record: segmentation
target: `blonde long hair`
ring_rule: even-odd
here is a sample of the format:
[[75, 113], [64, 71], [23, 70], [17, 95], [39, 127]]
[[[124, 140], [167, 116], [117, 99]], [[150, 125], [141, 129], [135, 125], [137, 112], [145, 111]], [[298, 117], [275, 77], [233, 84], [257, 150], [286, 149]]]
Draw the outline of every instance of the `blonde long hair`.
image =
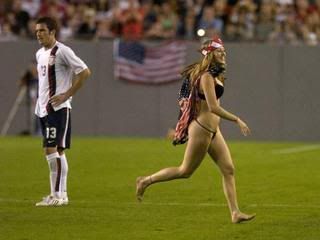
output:
[[[209, 70], [210, 66], [211, 66], [216, 62], [215, 57], [213, 53], [215, 51], [213, 51], [204, 56], [203, 59], [199, 62], [197, 62], [190, 65], [186, 67], [185, 68], [181, 73], [182, 76], [189, 76], [190, 82], [191, 82], [191, 86], [193, 86], [196, 80], [201, 77], [201, 75], [205, 72]], [[207, 40], [202, 44], [201, 49], [205, 48], [206, 47], [210, 44], [211, 40]], [[221, 78], [222, 82], [224, 82], [224, 77]]]

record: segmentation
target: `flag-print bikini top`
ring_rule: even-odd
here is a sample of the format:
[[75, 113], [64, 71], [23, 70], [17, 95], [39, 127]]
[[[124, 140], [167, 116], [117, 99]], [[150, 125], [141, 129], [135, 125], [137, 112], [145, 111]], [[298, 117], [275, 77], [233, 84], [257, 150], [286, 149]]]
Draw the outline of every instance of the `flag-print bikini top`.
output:
[[[222, 82], [216, 79], [214, 80], [215, 82], [215, 91], [217, 99], [218, 99], [223, 95], [224, 91], [224, 87]], [[198, 97], [202, 100], [206, 100], [205, 95], [199, 92], [198, 93]]]
[[[223, 95], [224, 91], [224, 87], [222, 82], [216, 79], [216, 77], [217, 77], [225, 72], [225, 68], [224, 66], [219, 64], [215, 64], [215, 65], [211, 67], [208, 71], [212, 76], [215, 80], [215, 90], [217, 98], [218, 99]], [[182, 99], [186, 99], [189, 97], [191, 88], [190, 80], [188, 76], [183, 79], [182, 85], [179, 92], [178, 101], [181, 101]], [[205, 100], [205, 95], [198, 92], [197, 94], [200, 99]], [[196, 87], [199, 88], [199, 86]], [[198, 83], [199, 85], [199, 80]]]
[[[219, 75], [224, 73], [225, 72], [225, 68], [223, 65], [217, 64], [216, 64], [208, 70], [208, 71], [213, 78], [215, 82], [215, 90], [217, 99], [218, 99], [223, 95], [224, 91], [224, 86], [222, 82], [219, 80], [215, 78], [219, 76]], [[198, 91], [198, 95], [200, 99], [205, 100], [206, 100], [205, 95], [199, 92]]]

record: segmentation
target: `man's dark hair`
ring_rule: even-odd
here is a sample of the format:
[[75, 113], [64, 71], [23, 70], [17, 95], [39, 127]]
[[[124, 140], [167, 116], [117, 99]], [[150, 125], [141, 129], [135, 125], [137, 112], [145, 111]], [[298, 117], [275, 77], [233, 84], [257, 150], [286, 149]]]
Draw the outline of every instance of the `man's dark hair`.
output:
[[57, 34], [58, 30], [58, 25], [56, 21], [52, 18], [48, 17], [42, 17], [37, 20], [36, 24], [45, 24], [50, 32], [53, 30], [57, 31], [56, 32]]

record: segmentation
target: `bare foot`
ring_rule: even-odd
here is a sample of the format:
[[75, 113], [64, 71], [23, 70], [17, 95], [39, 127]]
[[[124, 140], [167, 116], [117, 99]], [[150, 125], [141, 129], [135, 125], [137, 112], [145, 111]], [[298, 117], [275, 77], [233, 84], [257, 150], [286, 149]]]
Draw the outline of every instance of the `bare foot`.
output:
[[143, 195], [145, 191], [145, 190], [148, 185], [146, 182], [146, 178], [148, 177], [141, 177], [141, 176], [136, 179], [136, 197], [139, 202], [141, 202], [143, 199]]
[[232, 215], [232, 223], [240, 223], [245, 221], [249, 221], [253, 219], [254, 217], [255, 219], [256, 214], [250, 214], [250, 215], [242, 213], [243, 212], [233, 212]]

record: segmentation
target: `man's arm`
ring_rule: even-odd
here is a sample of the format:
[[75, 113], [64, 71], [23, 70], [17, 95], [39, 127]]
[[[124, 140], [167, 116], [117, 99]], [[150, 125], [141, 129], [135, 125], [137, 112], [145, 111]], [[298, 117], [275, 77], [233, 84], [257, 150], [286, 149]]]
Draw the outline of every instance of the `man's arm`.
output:
[[72, 86], [69, 90], [64, 93], [51, 97], [49, 101], [52, 105], [53, 107], [57, 107], [58, 106], [64, 102], [72, 96], [74, 96], [77, 91], [81, 88], [85, 80], [91, 75], [91, 71], [87, 68], [77, 74], [73, 80], [73, 82]]

